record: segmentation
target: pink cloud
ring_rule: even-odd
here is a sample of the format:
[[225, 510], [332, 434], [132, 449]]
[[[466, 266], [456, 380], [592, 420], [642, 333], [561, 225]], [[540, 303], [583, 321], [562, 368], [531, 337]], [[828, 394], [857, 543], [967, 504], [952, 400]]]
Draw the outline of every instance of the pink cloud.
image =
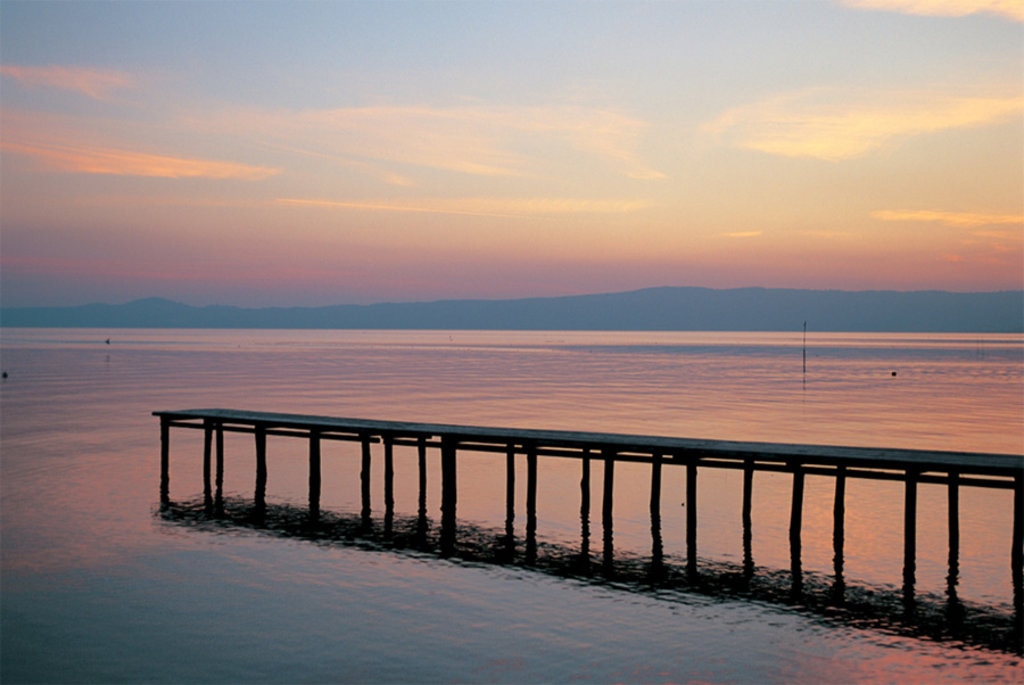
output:
[[279, 173], [280, 169], [223, 161], [180, 157], [105, 147], [60, 143], [19, 143], [5, 140], [0, 146], [5, 152], [31, 157], [56, 170], [73, 173], [100, 174], [173, 178], [197, 177], [214, 178], [233, 178], [245, 180], [260, 180]]

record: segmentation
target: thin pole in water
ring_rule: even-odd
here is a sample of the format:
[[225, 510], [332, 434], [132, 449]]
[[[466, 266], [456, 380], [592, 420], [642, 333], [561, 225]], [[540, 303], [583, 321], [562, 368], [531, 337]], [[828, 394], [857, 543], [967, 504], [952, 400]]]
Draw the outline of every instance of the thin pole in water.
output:
[[803, 373], [806, 374], [806, 343], [807, 323], [805, 320], [803, 323], [803, 344], [802, 353], [803, 369]]

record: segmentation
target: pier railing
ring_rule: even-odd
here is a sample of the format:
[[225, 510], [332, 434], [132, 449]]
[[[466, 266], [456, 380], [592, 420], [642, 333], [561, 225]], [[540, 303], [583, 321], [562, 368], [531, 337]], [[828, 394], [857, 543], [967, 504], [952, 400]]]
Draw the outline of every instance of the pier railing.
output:
[[903, 602], [913, 604], [916, 569], [917, 493], [919, 483], [946, 484], [948, 495], [948, 560], [947, 593], [955, 601], [960, 548], [959, 493], [961, 487], [1003, 488], [1013, 490], [1012, 539], [1007, 541], [1012, 575], [1015, 622], [1018, 626], [1024, 613], [1024, 456], [997, 454], [741, 442], [587, 432], [504, 428], [387, 421], [218, 409], [157, 411], [161, 428], [161, 503], [169, 503], [171, 427], [204, 430], [204, 491], [207, 502], [220, 498], [223, 475], [223, 437], [225, 432], [251, 433], [255, 440], [255, 513], [266, 511], [267, 435], [304, 438], [309, 443], [309, 514], [314, 520], [320, 514], [321, 442], [327, 439], [360, 442], [362, 517], [370, 518], [372, 444], [383, 444], [385, 527], [394, 520], [394, 446], [415, 446], [418, 451], [421, 514], [425, 506], [426, 456], [428, 449], [440, 450], [441, 502], [440, 546], [443, 555], [454, 552], [456, 541], [457, 471], [459, 450], [505, 454], [508, 522], [514, 517], [515, 458], [524, 454], [526, 461], [526, 560], [536, 555], [536, 513], [537, 461], [540, 456], [581, 459], [581, 511], [590, 511], [590, 463], [603, 463], [602, 522], [607, 539], [612, 527], [614, 468], [617, 462], [649, 463], [653, 564], [661, 563], [660, 518], [662, 468], [676, 466], [686, 469], [686, 574], [698, 577], [697, 481], [701, 469], [737, 469], [743, 472], [742, 520], [745, 573], [751, 573], [751, 505], [754, 473], [761, 470], [792, 474], [789, 528], [792, 591], [799, 593], [802, 587], [801, 540], [805, 476], [814, 474], [834, 479], [833, 536], [834, 588], [843, 589], [846, 480], [853, 478], [893, 480], [904, 482]]

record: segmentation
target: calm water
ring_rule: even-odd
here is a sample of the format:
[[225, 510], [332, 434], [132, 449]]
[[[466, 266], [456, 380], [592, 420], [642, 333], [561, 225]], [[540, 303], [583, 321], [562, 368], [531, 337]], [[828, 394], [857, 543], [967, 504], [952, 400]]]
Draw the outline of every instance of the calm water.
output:
[[[487, 332], [56, 330], [2, 329], [2, 524], [2, 682], [691, 682], [1020, 681], [1021, 659], [1012, 653], [954, 642], [917, 639], [875, 625], [862, 628], [777, 604], [684, 592], [637, 591], [625, 584], [585, 582], [517, 567], [467, 563], [223, 526], [187, 525], [159, 516], [159, 426], [151, 410], [219, 407], [401, 420], [604, 431], [728, 439], [1024, 453], [1024, 337], [810, 334], [804, 374], [800, 334]], [[902, 484], [851, 480], [847, 486], [846, 581], [884, 594], [902, 582]], [[1012, 599], [1009, 556], [1011, 498], [1008, 491], [962, 489], [959, 597], [969, 604], [1009, 613]], [[742, 562], [739, 473], [705, 470], [700, 478], [700, 554], [711, 563]], [[579, 546], [579, 461], [541, 459], [537, 535], [545, 545]], [[759, 473], [755, 480], [752, 553], [760, 572], [788, 569], [788, 476]], [[504, 458], [460, 453], [459, 518], [482, 531], [504, 527]], [[620, 465], [615, 474], [615, 553], [640, 557], [650, 550], [648, 469]], [[941, 596], [946, 586], [945, 487], [920, 486], [917, 591]], [[809, 476], [804, 507], [803, 566], [810, 573], [830, 574], [832, 481]], [[359, 511], [358, 445], [325, 442], [322, 508], [344, 516]], [[268, 501], [283, 508], [303, 506], [307, 494], [304, 441], [270, 438]], [[173, 431], [171, 499], [189, 503], [202, 495], [200, 431]], [[666, 557], [685, 556], [683, 469], [665, 469], [662, 529]], [[252, 436], [227, 435], [225, 493], [235, 501], [253, 496]], [[396, 514], [411, 517], [417, 509], [414, 455], [396, 452]], [[595, 465], [591, 532], [600, 540], [600, 467]], [[428, 506], [439, 519], [438, 477], [431, 471]], [[374, 490], [374, 515], [384, 510], [379, 485]]]

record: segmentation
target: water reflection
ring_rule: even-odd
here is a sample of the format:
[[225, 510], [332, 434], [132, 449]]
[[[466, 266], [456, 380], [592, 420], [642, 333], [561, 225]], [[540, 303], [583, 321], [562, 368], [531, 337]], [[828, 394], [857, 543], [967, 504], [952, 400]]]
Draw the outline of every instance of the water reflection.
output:
[[[960, 602], [953, 589], [946, 597], [918, 594], [908, 606], [906, 589], [845, 584], [841, 574], [832, 577], [808, 571], [794, 577], [798, 562], [788, 571], [755, 566], [747, 551], [742, 565], [700, 558], [699, 574], [690, 568], [690, 555], [685, 559], [665, 554], [660, 544], [660, 512], [652, 485], [651, 527], [653, 544], [651, 556], [615, 551], [612, 541], [612, 498], [605, 497], [603, 514], [604, 540], [601, 564], [591, 564], [587, 510], [581, 507], [581, 539], [578, 547], [537, 539], [536, 528], [529, 529], [523, 553], [518, 555], [513, 527], [488, 528], [443, 512], [439, 523], [428, 516], [423, 506], [415, 516], [390, 515], [390, 523], [380, 527], [364, 512], [316, 511], [306, 507], [217, 495], [218, 506], [210, 507], [208, 497], [182, 501], [165, 501], [156, 515], [164, 521], [202, 531], [255, 531], [279, 537], [301, 539], [316, 543], [457, 559], [468, 562], [511, 565], [561, 577], [584, 579], [597, 584], [611, 583], [625, 591], [655, 594], [662, 599], [672, 599], [674, 593], [699, 593], [707, 596], [745, 598], [790, 606], [794, 609], [853, 626], [942, 641], [975, 645], [1016, 654], [1024, 653], [1019, 623], [1012, 614], [998, 607]], [[581, 491], [589, 491], [589, 460], [585, 460]]]

